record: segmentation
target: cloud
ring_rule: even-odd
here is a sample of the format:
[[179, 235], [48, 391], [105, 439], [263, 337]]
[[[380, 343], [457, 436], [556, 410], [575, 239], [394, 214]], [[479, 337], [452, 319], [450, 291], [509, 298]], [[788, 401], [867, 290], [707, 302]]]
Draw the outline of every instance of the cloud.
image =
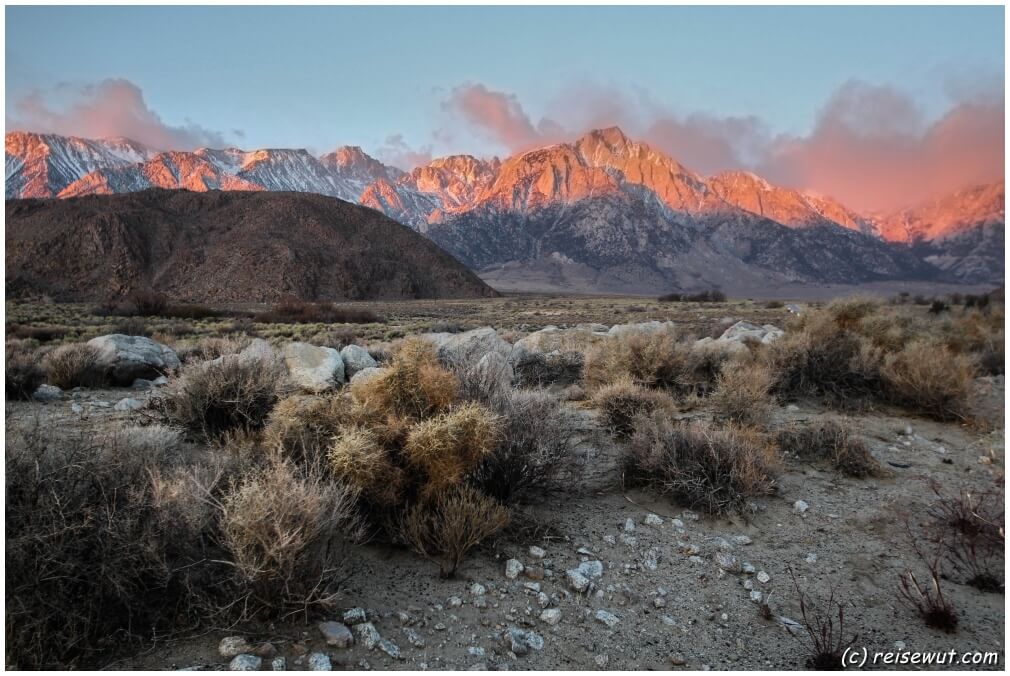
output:
[[954, 103], [939, 119], [928, 121], [909, 96], [892, 88], [849, 82], [836, 91], [819, 113], [816, 125], [808, 137], [778, 138], [767, 148], [765, 159], [755, 168], [770, 180], [832, 196], [857, 209], [888, 209], [910, 204], [972, 184], [992, 181], [1004, 176], [1004, 107], [1002, 93], [973, 94], [969, 100]]
[[780, 184], [834, 197], [858, 210], [892, 209], [976, 183], [991, 181], [1004, 176], [1004, 109], [1002, 81], [960, 78], [942, 83], [951, 103], [941, 117], [929, 120], [911, 96], [897, 88], [850, 81], [839, 87], [822, 107], [812, 131], [806, 135], [775, 135], [767, 121], [754, 116], [721, 116], [705, 112], [679, 113], [655, 101], [646, 90], [586, 82], [574, 84], [555, 96], [540, 119], [527, 112], [516, 95], [492, 89], [481, 83], [467, 83], [454, 88], [441, 107], [464, 124], [452, 133], [457, 143], [465, 130], [512, 153], [540, 145], [574, 139], [589, 129], [617, 125], [630, 136], [645, 141], [694, 170], [706, 175], [732, 168], [751, 169]]
[[432, 159], [432, 146], [430, 145], [414, 148], [405, 141], [402, 134], [393, 134], [386, 138], [385, 143], [376, 150], [376, 157], [386, 164], [408, 171], [416, 167], [429, 163]]
[[141, 88], [127, 79], [106, 79], [96, 84], [82, 85], [62, 85], [49, 92], [35, 91], [15, 103], [15, 126], [34, 131], [95, 138], [122, 136], [159, 150], [187, 150], [202, 146], [225, 146], [226, 142], [222, 134], [188, 121], [183, 126], [171, 126], [146, 104]]

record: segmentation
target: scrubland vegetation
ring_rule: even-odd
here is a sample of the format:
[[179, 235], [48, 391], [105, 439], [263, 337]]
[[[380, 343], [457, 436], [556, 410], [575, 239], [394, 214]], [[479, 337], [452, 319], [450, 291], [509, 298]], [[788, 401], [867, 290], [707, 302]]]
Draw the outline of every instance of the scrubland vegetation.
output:
[[[47, 429], [25, 420], [7, 426], [7, 661], [21, 668], [85, 664], [114, 645], [214, 624], [312, 615], [334, 609], [346, 568], [365, 541], [411, 550], [448, 578], [458, 574], [467, 557], [505, 533], [517, 507], [554, 489], [573, 486], [581, 416], [588, 410], [622, 450], [622, 484], [643, 487], [683, 507], [717, 515], [752, 513], [752, 502], [775, 496], [781, 474], [794, 465], [811, 464], [863, 481], [888, 476], [846, 416], [811, 424], [776, 424], [775, 411], [805, 397], [846, 414], [893, 409], [939, 421], [975, 423], [971, 397], [976, 376], [1003, 374], [1003, 309], [988, 301], [960, 299], [933, 313], [918, 305], [857, 298], [836, 301], [779, 322], [786, 333], [775, 341], [698, 341], [699, 333], [671, 329], [599, 339], [586, 330], [562, 351], [525, 356], [512, 365], [445, 359], [427, 339], [411, 337], [367, 345], [382, 368], [326, 395], [299, 393], [276, 357], [238, 355], [256, 333], [277, 341], [299, 329], [262, 330], [275, 324], [378, 323], [376, 313], [289, 301], [245, 318], [173, 305], [153, 294], [135, 294], [121, 313], [144, 318], [137, 330], [175, 347], [183, 365], [156, 399], [144, 426], [97, 434]], [[937, 499], [922, 529], [907, 529], [919, 561], [895, 585], [895, 594], [929, 625], [956, 631], [957, 613], [941, 590], [951, 579], [987, 592], [1002, 591], [1003, 497], [1001, 490], [954, 493], [936, 486]], [[39, 385], [95, 387], [95, 351], [84, 343], [33, 334], [21, 325], [7, 326], [6, 389], [8, 400], [29, 398]], [[832, 595], [820, 615], [797, 585], [814, 668], [833, 666], [852, 639], [841, 608]], [[147, 324], [152, 316], [235, 322], [195, 337], [175, 323]], [[348, 326], [322, 326], [315, 335], [336, 348], [361, 341]], [[718, 301], [706, 298], [663, 298], [667, 301]]]

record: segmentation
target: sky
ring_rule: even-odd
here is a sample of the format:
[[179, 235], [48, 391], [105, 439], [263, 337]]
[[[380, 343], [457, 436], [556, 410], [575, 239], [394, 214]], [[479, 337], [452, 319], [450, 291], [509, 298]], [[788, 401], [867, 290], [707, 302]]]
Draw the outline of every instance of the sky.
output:
[[892, 207], [955, 186], [1003, 176], [1004, 23], [1002, 7], [747, 7], [549, 8], [297, 7], [6, 7], [6, 127], [90, 136], [125, 135], [158, 148], [187, 149], [201, 146], [304, 147], [319, 154], [348, 143], [406, 169], [437, 156], [455, 153], [504, 156], [546, 143], [570, 140], [591, 128], [616, 124], [704, 175], [728, 168], [749, 168], [777, 182], [838, 197], [863, 209]]

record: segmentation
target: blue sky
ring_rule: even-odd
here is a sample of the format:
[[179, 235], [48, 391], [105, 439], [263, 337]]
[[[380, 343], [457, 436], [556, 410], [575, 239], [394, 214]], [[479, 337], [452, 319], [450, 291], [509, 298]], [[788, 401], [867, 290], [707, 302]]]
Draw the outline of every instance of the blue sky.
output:
[[586, 95], [604, 108], [613, 91], [622, 99], [622, 110], [610, 116], [645, 134], [652, 117], [746, 118], [760, 123], [763, 135], [811, 135], [826, 103], [850, 81], [899, 90], [925, 124], [940, 117], [960, 100], [986, 88], [1003, 97], [1003, 7], [698, 8], [682, 7], [622, 8], [311, 7], [307, 8], [249, 8], [7, 7], [6, 12], [6, 124], [33, 120], [16, 106], [34, 91], [40, 92], [50, 111], [70, 106], [79, 89], [115, 77], [139, 87], [145, 105], [167, 125], [212, 130], [215, 138], [247, 147], [306, 147], [321, 152], [345, 143], [380, 152], [390, 135], [400, 134], [404, 146], [438, 155], [450, 152], [507, 153], [528, 139], [506, 138], [451, 100], [460, 87], [477, 85], [502, 95], [510, 111], [539, 129], [559, 123], [574, 133], [578, 124], [595, 122]]

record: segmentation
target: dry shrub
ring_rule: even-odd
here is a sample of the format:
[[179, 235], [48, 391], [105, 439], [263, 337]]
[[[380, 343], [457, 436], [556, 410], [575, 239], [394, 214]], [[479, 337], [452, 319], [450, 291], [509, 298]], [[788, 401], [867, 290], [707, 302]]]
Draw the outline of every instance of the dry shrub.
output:
[[929, 543], [920, 538], [906, 521], [905, 527], [908, 538], [917, 557], [927, 570], [928, 581], [922, 583], [911, 569], [907, 570], [899, 578], [900, 584], [898, 598], [901, 603], [918, 614], [927, 626], [948, 633], [956, 633], [959, 623], [959, 617], [950, 599], [944, 594], [941, 581], [944, 577], [940, 568], [948, 547], [942, 538]]
[[236, 354], [249, 345], [250, 341], [249, 337], [215, 337], [203, 337], [195, 341], [187, 342], [176, 347], [177, 356], [183, 363], [209, 361], [225, 355]]
[[584, 373], [585, 384], [591, 391], [628, 378], [640, 385], [651, 387], [674, 386], [677, 382], [677, 376], [681, 370], [681, 349], [672, 330], [653, 333], [633, 333], [600, 342], [592, 346], [587, 352]]
[[407, 481], [406, 473], [392, 461], [387, 450], [381, 443], [377, 434], [369, 429], [356, 426], [343, 430], [333, 442], [328, 455], [330, 469], [333, 475], [346, 484], [358, 490], [363, 497], [380, 508], [393, 508], [404, 499]]
[[742, 510], [748, 498], [773, 493], [776, 487], [773, 477], [777, 464], [775, 452], [764, 436], [754, 431], [737, 428], [717, 429], [703, 423], [687, 424], [676, 422], [660, 412], [638, 416], [625, 461], [628, 481], [654, 487], [689, 507], [717, 514], [729, 513]]
[[155, 316], [160, 315], [164, 312], [168, 305], [168, 299], [165, 294], [151, 290], [136, 290], [129, 294], [126, 299], [128, 305], [137, 315], [146, 316]]
[[43, 364], [47, 374], [48, 382], [63, 389], [68, 389], [78, 386], [89, 386], [97, 384], [100, 379], [95, 376], [94, 369], [98, 355], [96, 348], [86, 343], [75, 343], [60, 346], [45, 356]]
[[149, 337], [154, 333], [143, 318], [138, 316], [133, 316], [122, 319], [114, 324], [111, 329], [111, 333], [132, 336], [140, 336]]
[[833, 300], [827, 305], [824, 311], [840, 329], [853, 329], [864, 319], [876, 313], [883, 308], [883, 302], [879, 299], [867, 296], [855, 296]]
[[35, 390], [45, 382], [45, 373], [41, 366], [38, 352], [29, 345], [19, 341], [9, 340], [6, 346], [5, 355], [5, 393], [8, 400], [20, 399], [25, 400], [30, 399]]
[[[868, 339], [840, 325], [825, 310], [800, 317], [799, 325], [770, 345], [767, 354], [768, 363], [775, 378], [773, 389], [777, 392], [790, 397], [809, 395], [824, 396], [837, 405], [854, 406], [880, 394], [880, 369], [883, 357], [881, 350], [873, 346]], [[851, 313], [843, 312], [842, 317], [850, 317]]]
[[262, 323], [321, 323], [325, 324], [344, 323], [372, 323], [382, 321], [373, 311], [363, 308], [354, 308], [340, 307], [328, 302], [312, 302], [304, 301], [294, 298], [286, 298], [269, 310], [255, 315], [255, 321]]
[[944, 327], [943, 338], [946, 345], [954, 352], [973, 356], [981, 372], [992, 375], [1004, 374], [1005, 367], [1005, 319], [1002, 311], [994, 311], [987, 313], [976, 311], [966, 311], [950, 320]]
[[735, 359], [724, 364], [711, 397], [712, 406], [717, 418], [741, 425], [764, 427], [768, 423], [772, 401], [770, 394], [773, 379], [770, 369], [764, 364], [757, 362], [741, 363]]
[[954, 495], [946, 495], [939, 484], [934, 482], [931, 487], [937, 499], [930, 508], [932, 539], [946, 544], [946, 560], [958, 574], [964, 583], [984, 592], [999, 593], [1004, 592], [1005, 516], [1003, 492], [996, 486], [975, 491], [964, 486]]
[[434, 347], [427, 341], [417, 338], [411, 338], [403, 341], [388, 367], [379, 376], [351, 384], [351, 392], [355, 399], [365, 407], [403, 417], [421, 419], [446, 410], [456, 401], [459, 385], [457, 377], [439, 365]]
[[571, 464], [579, 428], [575, 414], [562, 403], [557, 395], [543, 390], [507, 390], [489, 397], [483, 402], [498, 416], [500, 428], [497, 444], [470, 475], [470, 480], [482, 493], [507, 504], [527, 496], [533, 489], [547, 489], [562, 469]]
[[231, 430], [257, 430], [262, 428], [279, 397], [287, 388], [286, 373], [282, 363], [276, 360], [228, 355], [218, 361], [193, 364], [183, 367], [179, 377], [173, 380], [159, 404], [168, 420], [205, 440], [211, 441]]
[[493, 499], [482, 494], [470, 486], [458, 485], [449, 488], [414, 506], [403, 517], [400, 528], [401, 537], [417, 553], [440, 564], [440, 572], [443, 577], [452, 577], [467, 553], [487, 538], [504, 529], [509, 523], [509, 511]]
[[404, 456], [411, 465], [425, 472], [427, 480], [423, 493], [440, 492], [450, 485], [460, 483], [468, 472], [474, 469], [495, 447], [500, 430], [499, 421], [493, 413], [479, 404], [467, 402], [448, 412], [416, 423], [410, 428], [403, 450]]
[[592, 398], [593, 403], [601, 412], [605, 423], [611, 433], [618, 437], [627, 437], [634, 431], [634, 419], [640, 414], [659, 411], [668, 416], [676, 412], [676, 403], [667, 393], [646, 388], [625, 379], [599, 388]]
[[923, 340], [908, 344], [902, 351], [888, 356], [881, 371], [887, 396], [892, 402], [939, 420], [963, 419], [967, 415], [972, 383], [975, 375], [975, 365], [968, 356], [952, 354], [945, 346]]
[[302, 475], [289, 463], [280, 460], [248, 474], [224, 496], [220, 503], [223, 540], [248, 591], [247, 603], [272, 613], [287, 609], [300, 610], [316, 604], [332, 611], [337, 573], [346, 556], [345, 543], [357, 534], [357, 523], [354, 514], [355, 494], [339, 484], [328, 482], [315, 472]]
[[95, 662], [114, 636], [121, 643], [192, 627], [208, 617], [230, 592], [230, 569], [216, 561], [222, 557], [213, 543], [213, 512], [195, 481], [211, 486], [220, 475], [210, 467], [201, 472], [181, 466], [176, 433], [163, 427], [128, 429], [111, 436], [84, 429], [68, 437], [37, 421], [22, 427], [8, 419], [6, 443], [6, 607], [6, 664], [18, 668], [67, 668]]
[[263, 443], [266, 448], [276, 452], [282, 457], [299, 463], [318, 464], [326, 455], [335, 437], [339, 435], [342, 428], [350, 424], [353, 404], [349, 398], [343, 395], [319, 397], [306, 395], [294, 395], [278, 402], [271, 412], [263, 433]]
[[557, 352], [545, 354], [537, 352], [531, 352], [521, 356], [516, 362], [514, 367], [517, 383], [523, 387], [537, 387], [555, 384], [568, 385], [581, 381], [585, 358], [581, 352]]
[[843, 603], [836, 599], [836, 587], [832, 587], [826, 602], [822, 605], [815, 604], [800, 586], [791, 568], [789, 572], [797, 597], [809, 655], [805, 665], [809, 669], [821, 671], [842, 671], [846, 666], [843, 659], [847, 650], [858, 641], [858, 633], [848, 637], [845, 630], [845, 616]]
[[862, 441], [852, 436], [845, 426], [835, 420], [828, 420], [811, 426], [794, 426], [780, 431], [777, 437], [777, 441], [780, 451], [785, 455], [802, 459], [825, 460], [842, 473], [855, 478], [884, 475], [884, 470]]

